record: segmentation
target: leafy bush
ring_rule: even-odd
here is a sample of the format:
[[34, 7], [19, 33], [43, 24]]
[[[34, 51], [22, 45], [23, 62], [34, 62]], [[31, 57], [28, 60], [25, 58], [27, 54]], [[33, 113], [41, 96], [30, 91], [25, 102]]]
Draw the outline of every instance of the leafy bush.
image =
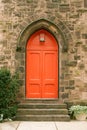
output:
[[18, 74], [16, 73], [13, 75], [11, 75], [10, 71], [6, 69], [1, 69], [0, 72], [0, 114], [4, 114], [3, 115], [4, 120], [6, 118], [10, 118], [12, 117], [16, 114], [17, 106], [16, 100], [18, 91], [19, 91], [19, 87]]

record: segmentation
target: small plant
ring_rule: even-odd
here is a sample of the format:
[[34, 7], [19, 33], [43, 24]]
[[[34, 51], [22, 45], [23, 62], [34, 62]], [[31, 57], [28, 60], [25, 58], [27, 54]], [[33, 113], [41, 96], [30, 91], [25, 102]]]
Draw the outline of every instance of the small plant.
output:
[[83, 115], [85, 116], [84, 119], [82, 119], [82, 116], [81, 119], [78, 120], [86, 120], [85, 119], [87, 116], [87, 106], [83, 106], [77, 105], [75, 106], [71, 106], [70, 110], [69, 108], [70, 115], [74, 115], [72, 116], [76, 117], [76, 119], [81, 116]]
[[[16, 72], [14, 75], [11, 75], [10, 71], [6, 69], [1, 69], [0, 72], [0, 116], [1, 120], [8, 118], [13, 118], [11, 117], [15, 116], [17, 108], [16, 97], [17, 99], [17, 94], [19, 90], [19, 86], [18, 75]], [[2, 117], [3, 114], [3, 119]]]
[[0, 122], [4, 121], [3, 120], [3, 114], [0, 114]]

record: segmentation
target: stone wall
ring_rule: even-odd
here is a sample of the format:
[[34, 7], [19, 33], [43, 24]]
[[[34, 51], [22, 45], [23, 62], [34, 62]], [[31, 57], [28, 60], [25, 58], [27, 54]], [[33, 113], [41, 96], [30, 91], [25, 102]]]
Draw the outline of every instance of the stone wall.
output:
[[27, 38], [36, 30], [34, 29], [38, 29], [42, 26], [45, 27], [48, 31], [52, 32], [58, 41], [60, 50], [59, 53], [60, 56], [59, 61], [59, 98], [64, 99], [62, 100], [71, 99], [69, 100], [87, 99], [87, 5], [86, 0], [0, 0], [0, 68], [2, 67], [6, 67], [10, 69], [13, 74], [15, 70], [16, 71], [19, 71], [20, 77], [21, 86], [21, 90], [20, 97], [24, 97], [25, 95], [25, 56], [26, 44]]

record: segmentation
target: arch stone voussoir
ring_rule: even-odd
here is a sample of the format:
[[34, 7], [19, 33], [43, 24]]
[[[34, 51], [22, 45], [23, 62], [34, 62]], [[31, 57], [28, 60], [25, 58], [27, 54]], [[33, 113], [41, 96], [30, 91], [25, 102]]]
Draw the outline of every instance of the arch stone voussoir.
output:
[[68, 50], [69, 39], [67, 38], [68, 36], [71, 37], [71, 36], [67, 28], [61, 21], [57, 20], [59, 22], [55, 23], [51, 22], [50, 20], [44, 19], [40, 19], [36, 21], [35, 21], [28, 25], [24, 29], [21, 33], [19, 39], [18, 48], [21, 48], [21, 50], [25, 50], [26, 45], [27, 41], [32, 34], [36, 31], [43, 28], [44, 29], [45, 29], [54, 35], [54, 36], [58, 42], [59, 43], [59, 47], [62, 48], [62, 51], [65, 52]]

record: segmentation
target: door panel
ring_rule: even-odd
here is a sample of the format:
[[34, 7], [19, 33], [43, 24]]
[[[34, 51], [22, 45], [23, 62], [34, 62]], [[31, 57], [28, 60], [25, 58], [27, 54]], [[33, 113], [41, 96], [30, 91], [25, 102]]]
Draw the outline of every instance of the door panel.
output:
[[57, 87], [58, 83], [57, 82], [58, 74], [56, 73], [58, 73], [57, 58], [57, 51], [44, 51], [43, 54], [43, 94], [42, 92], [43, 96], [43, 97], [47, 98], [51, 97], [52, 98], [56, 98], [57, 96], [57, 90], [58, 92]]
[[27, 88], [26, 86], [27, 90], [26, 89], [27, 92], [27, 97], [31, 97], [29, 98], [35, 97], [36, 98], [41, 97], [41, 65], [42, 67], [41, 62], [41, 52], [39, 51], [27, 51], [27, 62], [28, 60], [27, 65], [27, 69], [26, 67], [27, 73], [26, 77], [27, 83]]
[[[58, 46], [55, 39], [50, 33], [43, 29], [41, 29], [33, 34], [28, 41], [27, 45], [26, 54], [26, 98], [58, 98]], [[40, 41], [41, 36], [42, 38], [42, 40], [44, 35], [44, 41]]]

